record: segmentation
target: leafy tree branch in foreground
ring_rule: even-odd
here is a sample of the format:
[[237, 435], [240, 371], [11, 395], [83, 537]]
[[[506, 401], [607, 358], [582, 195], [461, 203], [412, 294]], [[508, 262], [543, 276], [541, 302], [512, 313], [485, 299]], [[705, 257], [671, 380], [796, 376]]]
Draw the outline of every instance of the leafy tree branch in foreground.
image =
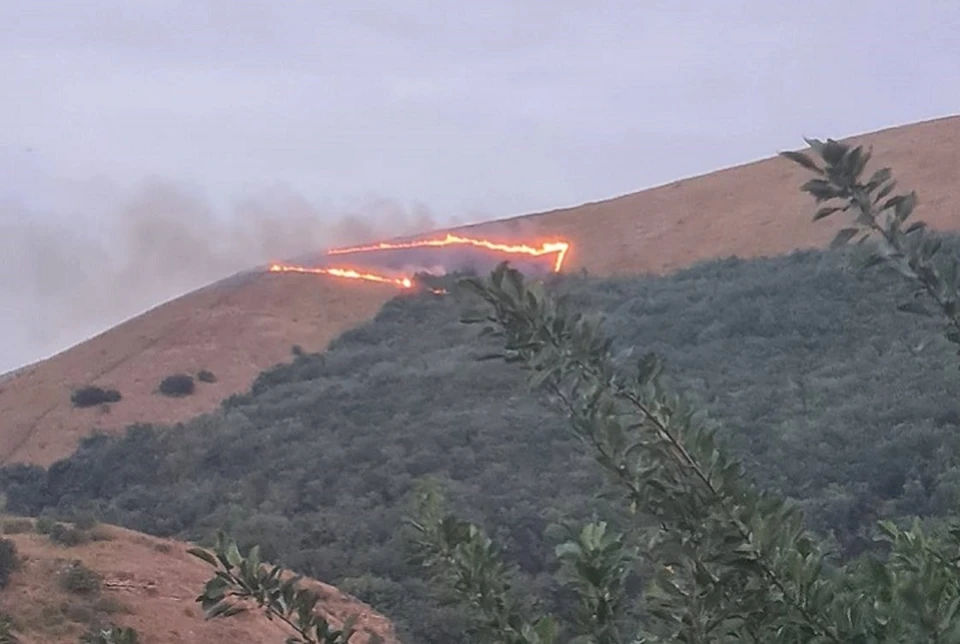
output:
[[[634, 519], [632, 534], [606, 542], [608, 557], [646, 567], [648, 588], [643, 598], [643, 620], [630, 631], [612, 626], [619, 616], [607, 612], [608, 604], [591, 598], [618, 598], [621, 575], [596, 575], [584, 564], [585, 550], [577, 540], [561, 546], [557, 553], [576, 557], [574, 585], [584, 607], [592, 607], [592, 614], [566, 625], [566, 632], [584, 642], [861, 642], [954, 641], [960, 634], [954, 601], [960, 604], [957, 532], [944, 544], [925, 537], [917, 525], [903, 532], [890, 522], [881, 527], [893, 551], [885, 562], [868, 556], [845, 567], [830, 565], [815, 536], [804, 530], [800, 513], [775, 495], [755, 490], [739, 464], [730, 460], [716, 443], [714, 431], [681, 397], [671, 392], [661, 376], [663, 364], [650, 353], [626, 367], [617, 364], [599, 319], [572, 310], [564, 299], [550, 296], [540, 284], [527, 284], [520, 273], [503, 265], [487, 280], [467, 280], [465, 284], [486, 303], [489, 314], [468, 321], [486, 323], [485, 334], [500, 338], [502, 350], [495, 356], [521, 365], [530, 375], [530, 382], [564, 412], [572, 428], [616, 486]], [[449, 569], [457, 592], [481, 613], [486, 642], [562, 641], [553, 629], [543, 638], [534, 627], [551, 618], [518, 619], [509, 601], [500, 598], [506, 589], [489, 543], [480, 530], [432, 509], [414, 521], [429, 565]], [[510, 624], [509, 637], [493, 630], [496, 624]], [[599, 532], [599, 526], [586, 526], [584, 533]], [[643, 546], [630, 551], [627, 542]]]
[[[570, 301], [502, 264], [487, 279], [467, 278], [462, 284], [485, 308], [468, 322], [485, 324], [483, 335], [498, 341], [496, 351], [485, 357], [514, 363], [528, 373], [530, 385], [566, 417], [570, 430], [603, 470], [623, 509], [617, 530], [598, 520], [571, 531], [555, 551], [559, 579], [577, 600], [574, 608], [546, 615], [535, 598], [515, 596], [510, 582], [512, 570], [483, 529], [445, 512], [441, 494], [427, 484], [420, 489], [411, 526], [420, 563], [476, 615], [471, 641], [511, 644], [567, 642], [603, 644], [777, 642], [891, 643], [960, 641], [960, 530], [936, 537], [925, 533], [916, 521], [909, 528], [883, 521], [879, 526], [879, 551], [842, 564], [829, 557], [817, 536], [805, 529], [800, 511], [779, 496], [756, 488], [744, 468], [718, 444], [715, 429], [689, 401], [666, 384], [663, 361], [649, 352], [636, 359], [616, 354], [598, 316], [582, 314]], [[814, 218], [854, 209], [858, 227], [844, 229], [833, 242], [836, 247], [862, 233], [861, 242], [878, 235], [880, 241], [865, 266], [888, 261], [922, 286], [916, 294], [931, 297], [948, 321], [947, 339], [960, 345], [960, 323], [957, 319], [956, 259], [939, 259], [939, 238], [919, 224], [900, 230], [917, 201], [913, 194], [887, 198], [894, 188], [889, 170], [878, 171], [864, 184], [860, 179], [870, 155], [834, 142], [810, 142], [826, 163], [822, 168], [801, 153], [784, 154], [819, 175], [803, 187], [820, 202], [841, 198], [848, 205], [822, 207]], [[235, 601], [253, 601], [271, 616], [283, 617], [302, 642], [348, 642], [347, 632], [328, 639], [294, 607], [296, 595], [279, 589], [279, 569], [264, 571], [254, 551], [254, 565], [221, 539], [215, 556], [201, 556], [218, 570], [199, 599], [212, 617], [233, 615]], [[643, 592], [627, 590], [631, 576], [644, 580]]]
[[838, 230], [831, 247], [843, 246], [859, 235], [857, 243], [867, 250], [860, 256], [860, 268], [867, 268], [878, 265], [887, 265], [917, 284], [913, 299], [899, 304], [899, 310], [932, 317], [931, 303], [945, 321], [944, 337], [960, 349], [960, 260], [956, 255], [943, 252], [942, 236], [921, 221], [908, 222], [918, 202], [915, 191], [892, 195], [896, 184], [890, 168], [885, 167], [873, 172], [865, 182], [864, 175], [872, 152], [833, 140], [805, 139], [823, 164], [819, 164], [801, 152], [782, 152], [781, 155], [812, 171], [816, 176], [800, 188], [814, 197], [818, 205], [823, 204], [814, 215], [814, 222], [839, 213], [853, 213], [853, 224]]
[[285, 571], [279, 566], [266, 567], [260, 560], [259, 547], [254, 546], [245, 557], [234, 542], [220, 533], [213, 552], [200, 548], [189, 549], [189, 553], [216, 568], [215, 576], [207, 582], [202, 593], [197, 599], [209, 618], [226, 618], [246, 611], [251, 604], [261, 609], [268, 619], [281, 621], [293, 634], [285, 640], [287, 644], [346, 644], [354, 634], [353, 619], [349, 619], [342, 629], [335, 629], [315, 611], [320, 597], [315, 593], [298, 585], [303, 577], [284, 575]]

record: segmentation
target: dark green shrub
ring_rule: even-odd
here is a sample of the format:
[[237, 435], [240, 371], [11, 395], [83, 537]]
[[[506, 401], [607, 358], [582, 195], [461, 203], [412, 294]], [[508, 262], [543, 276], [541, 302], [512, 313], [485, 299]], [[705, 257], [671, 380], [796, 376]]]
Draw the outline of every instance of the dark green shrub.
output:
[[14, 618], [10, 615], [6, 613], [0, 613], [0, 644], [16, 644], [20, 641], [15, 633], [16, 625]]
[[92, 514], [85, 512], [78, 514], [74, 517], [72, 522], [77, 529], [80, 530], [87, 531], [93, 529], [97, 524], [97, 520]]
[[291, 354], [296, 357], [300, 357], [300, 356], [304, 355], [304, 350], [300, 344], [294, 344], [291, 349]]
[[107, 403], [112, 403], [120, 401], [122, 397], [119, 391], [112, 389], [105, 389], [95, 386], [87, 386], [74, 390], [71, 396], [71, 401], [74, 407], [81, 408], [91, 407]]
[[34, 525], [32, 520], [28, 518], [12, 518], [4, 521], [2, 525], [3, 531], [6, 534], [19, 534], [31, 532], [34, 530]]
[[37, 533], [48, 535], [57, 523], [52, 518], [45, 516], [44, 517], [40, 517], [36, 520], [35, 527]]
[[164, 378], [159, 385], [159, 392], [164, 395], [170, 397], [182, 397], [192, 395], [195, 390], [195, 382], [193, 377], [187, 374], [174, 374]]
[[89, 541], [110, 541], [114, 539], [114, 537], [106, 526], [100, 525], [95, 525], [89, 532]]
[[96, 617], [95, 611], [87, 602], [77, 603], [63, 602], [60, 606], [61, 612], [69, 621], [80, 624], [89, 624], [93, 623]]
[[95, 595], [99, 593], [101, 589], [101, 579], [99, 574], [92, 570], [86, 567], [80, 561], [75, 561], [63, 573], [60, 579], [60, 584], [63, 589], [69, 592], [82, 595]]
[[6, 539], [0, 539], [0, 588], [5, 587], [9, 580], [11, 574], [19, 568], [20, 563], [17, 551], [16, 545], [12, 540]]
[[89, 541], [89, 536], [83, 531], [79, 530], [73, 526], [57, 523], [51, 529], [49, 535], [49, 539], [56, 544], [67, 547], [71, 547], [83, 544]]
[[208, 370], [202, 370], [198, 372], [196, 378], [197, 380], [204, 383], [213, 383], [217, 381], [217, 379], [214, 373]]

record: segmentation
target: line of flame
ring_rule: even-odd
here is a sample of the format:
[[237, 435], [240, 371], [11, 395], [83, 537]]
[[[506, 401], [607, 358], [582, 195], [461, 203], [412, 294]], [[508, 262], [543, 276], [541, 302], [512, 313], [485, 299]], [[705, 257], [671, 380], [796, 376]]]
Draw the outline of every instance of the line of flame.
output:
[[338, 255], [362, 252], [408, 249], [426, 247], [440, 247], [452, 245], [469, 245], [514, 254], [524, 254], [536, 257], [546, 255], [557, 254], [553, 269], [556, 273], [562, 268], [565, 257], [569, 249], [569, 244], [565, 242], [546, 242], [541, 244], [539, 248], [526, 245], [514, 245], [497, 243], [487, 240], [462, 237], [448, 233], [443, 239], [416, 240], [411, 242], [380, 242], [376, 244], [334, 249], [327, 251], [327, 255]]
[[[380, 242], [376, 244], [327, 250], [327, 255], [341, 255], [374, 251], [397, 250], [430, 247], [441, 247], [453, 245], [466, 245], [513, 254], [522, 254], [534, 257], [556, 254], [553, 269], [555, 273], [561, 269], [570, 245], [565, 242], [544, 242], [538, 248], [523, 244], [517, 245], [497, 243], [488, 240], [463, 237], [448, 233], [444, 238], [419, 240], [408, 242]], [[408, 277], [389, 277], [372, 273], [363, 273], [353, 269], [333, 267], [329, 268], [311, 267], [279, 263], [272, 263], [269, 268], [269, 272], [288, 272], [312, 274], [322, 274], [389, 284], [408, 289], [413, 287], [413, 280]], [[430, 289], [436, 293], [446, 292], [442, 289]]]
[[377, 282], [391, 284], [407, 289], [412, 288], [413, 284], [412, 280], [406, 277], [398, 278], [387, 277], [370, 273], [362, 273], [353, 269], [333, 268], [325, 268], [307, 267], [294, 265], [274, 263], [270, 265], [269, 272], [289, 272], [315, 274], [326, 274], [336, 276]]

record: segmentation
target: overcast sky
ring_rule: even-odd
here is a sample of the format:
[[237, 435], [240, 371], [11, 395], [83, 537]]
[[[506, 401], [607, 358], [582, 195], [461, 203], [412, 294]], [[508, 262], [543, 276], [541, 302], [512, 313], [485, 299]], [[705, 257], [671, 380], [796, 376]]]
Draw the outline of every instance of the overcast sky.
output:
[[3, 0], [0, 4], [0, 248], [0, 371], [45, 356], [164, 299], [276, 254], [432, 225], [513, 215], [610, 197], [799, 147], [802, 136], [837, 137], [960, 112], [960, 1], [812, 0], [581, 1], [563, 0], [355, 0], [343, 1]]

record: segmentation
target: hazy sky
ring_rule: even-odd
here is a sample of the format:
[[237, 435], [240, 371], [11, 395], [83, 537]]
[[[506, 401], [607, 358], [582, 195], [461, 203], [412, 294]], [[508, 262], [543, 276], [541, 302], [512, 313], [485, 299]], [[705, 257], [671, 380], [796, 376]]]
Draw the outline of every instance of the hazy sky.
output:
[[955, 0], [654, 1], [486, 0], [213, 1], [133, 0], [3, 0], [0, 4], [0, 329], [0, 371], [48, 354], [183, 291], [276, 255], [449, 222], [506, 216], [601, 199], [799, 147], [802, 136], [837, 137], [960, 112], [960, 3]]

